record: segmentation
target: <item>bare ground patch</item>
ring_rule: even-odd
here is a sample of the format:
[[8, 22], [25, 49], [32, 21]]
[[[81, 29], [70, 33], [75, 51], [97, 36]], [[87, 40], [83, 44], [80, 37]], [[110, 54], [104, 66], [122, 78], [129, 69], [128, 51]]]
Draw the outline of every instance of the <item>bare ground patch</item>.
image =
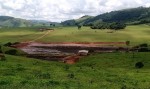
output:
[[91, 54], [91, 53], [100, 52], [108, 52], [121, 51], [125, 51], [128, 49], [124, 47], [119, 47], [114, 45], [125, 45], [125, 42], [57, 42], [49, 43], [33, 42], [22, 42], [22, 43], [14, 45], [12, 46], [18, 48], [27, 53], [27, 57], [35, 58], [44, 60], [55, 61], [59, 61], [70, 64], [73, 64], [79, 61], [81, 57], [84, 57], [78, 52], [81, 50], [86, 50], [88, 51], [87, 55]]

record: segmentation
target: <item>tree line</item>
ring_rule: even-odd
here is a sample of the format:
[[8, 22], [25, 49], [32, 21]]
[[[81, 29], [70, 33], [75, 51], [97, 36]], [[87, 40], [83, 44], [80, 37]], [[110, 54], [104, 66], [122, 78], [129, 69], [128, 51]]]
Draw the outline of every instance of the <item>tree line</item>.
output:
[[115, 29], [113, 30], [125, 29], [126, 28], [126, 24], [119, 22], [115, 22], [111, 23], [101, 22], [102, 23], [95, 24], [91, 26], [91, 29]]

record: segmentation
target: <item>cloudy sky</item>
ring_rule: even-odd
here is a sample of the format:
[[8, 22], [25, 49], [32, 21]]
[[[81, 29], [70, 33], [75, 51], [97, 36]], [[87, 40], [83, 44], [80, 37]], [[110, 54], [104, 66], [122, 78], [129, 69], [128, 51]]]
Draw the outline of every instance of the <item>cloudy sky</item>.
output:
[[94, 16], [102, 13], [109, 12], [113, 10], [116, 10], [128, 8], [137, 7], [141, 6], [148, 7], [150, 6], [150, 0], [0, 0], [0, 15], [12, 16], [14, 17], [28, 19], [44, 20], [55, 21], [63, 21], [69, 19], [73, 19], [78, 18], [84, 15], [90, 15]]

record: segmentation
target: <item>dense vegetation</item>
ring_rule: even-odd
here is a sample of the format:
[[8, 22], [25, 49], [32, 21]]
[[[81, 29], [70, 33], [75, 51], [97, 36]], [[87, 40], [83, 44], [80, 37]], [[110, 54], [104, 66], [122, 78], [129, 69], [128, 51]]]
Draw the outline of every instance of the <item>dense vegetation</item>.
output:
[[87, 23], [85, 22], [89, 20], [94, 17], [86, 15], [78, 19], [71, 20], [67, 20], [61, 23], [63, 26], [69, 26], [82, 25], [85, 23]]
[[123, 23], [112, 23], [100, 22], [102, 23], [97, 23], [91, 26], [92, 29], [112, 29], [116, 30], [125, 29], [126, 25]]
[[[118, 22], [130, 24], [139, 24], [150, 23], [150, 8], [140, 7], [137, 8], [127, 9], [117, 11], [113, 11], [108, 13], [106, 13], [93, 17], [89, 17], [91, 18], [84, 19], [84, 21], [82, 21], [82, 23], [75, 21], [77, 20], [66, 21], [61, 24], [66, 25], [68, 25], [69, 26], [71, 22], [71, 25], [75, 25], [77, 22], [77, 24], [81, 24], [85, 26], [91, 26], [98, 22], [102, 22], [109, 23]], [[82, 19], [81, 17], [80, 19]]]

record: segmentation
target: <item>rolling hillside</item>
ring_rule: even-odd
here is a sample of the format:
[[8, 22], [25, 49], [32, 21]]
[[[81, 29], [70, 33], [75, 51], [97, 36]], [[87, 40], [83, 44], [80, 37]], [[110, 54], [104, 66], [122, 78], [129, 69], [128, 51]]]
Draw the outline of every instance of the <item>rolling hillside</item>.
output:
[[[118, 31], [104, 30], [93, 30], [89, 27], [82, 27], [79, 31], [77, 27], [63, 27], [55, 28], [55, 31], [49, 32], [47, 35], [40, 39], [36, 40], [38, 42], [124, 42], [129, 40], [132, 43], [129, 45], [136, 45], [144, 43], [146, 43], [150, 44], [150, 26], [146, 25], [135, 25], [131, 26], [127, 26], [124, 30]], [[47, 33], [49, 31], [44, 31], [42, 32], [34, 28], [1, 28], [0, 31], [0, 43], [15, 42], [22, 42], [31, 41], [40, 37]], [[108, 33], [111, 32], [113, 33]]]
[[91, 19], [94, 17], [86, 15], [84, 16], [80, 17], [82, 18], [76, 19], [68, 20], [61, 23], [63, 26], [71, 26], [78, 25], [76, 24], [82, 25], [86, 23]]
[[[150, 53], [137, 53], [135, 54], [136, 58], [132, 58], [132, 54], [128, 53], [127, 54], [119, 53], [107, 53], [105, 54], [97, 54], [82, 58], [77, 64], [71, 65], [60, 63], [47, 61], [43, 61], [29, 58], [16, 56], [6, 55], [6, 60], [4, 61], [0, 61], [0, 89], [149, 89], [150, 77], [149, 71], [150, 65], [149, 66], [150, 60], [149, 62]], [[144, 62], [145, 66], [142, 69], [138, 69], [134, 67], [135, 63], [140, 61]]]
[[26, 27], [26, 26], [29, 22], [26, 20], [12, 17], [6, 16], [0, 16], [0, 27]]
[[114, 11], [107, 13], [101, 14], [97, 16], [84, 19], [83, 20], [81, 16], [80, 20], [81, 18], [81, 22], [77, 20], [71, 20], [65, 21], [61, 24], [65, 25], [64, 24], [66, 25], [66, 23], [69, 25], [74, 22], [75, 23], [85, 25], [93, 24], [99, 22], [109, 22], [107, 23], [116, 22], [122, 22], [130, 24], [138, 24], [149, 23], [150, 21], [150, 8], [140, 7], [137, 8], [125, 9], [124, 10]]
[[40, 26], [50, 26], [50, 24], [60, 25], [59, 24], [59, 23], [47, 21], [41, 20], [28, 20], [17, 18], [12, 17], [8, 16], [0, 16], [0, 27], [32, 27], [37, 26], [35, 27]]

